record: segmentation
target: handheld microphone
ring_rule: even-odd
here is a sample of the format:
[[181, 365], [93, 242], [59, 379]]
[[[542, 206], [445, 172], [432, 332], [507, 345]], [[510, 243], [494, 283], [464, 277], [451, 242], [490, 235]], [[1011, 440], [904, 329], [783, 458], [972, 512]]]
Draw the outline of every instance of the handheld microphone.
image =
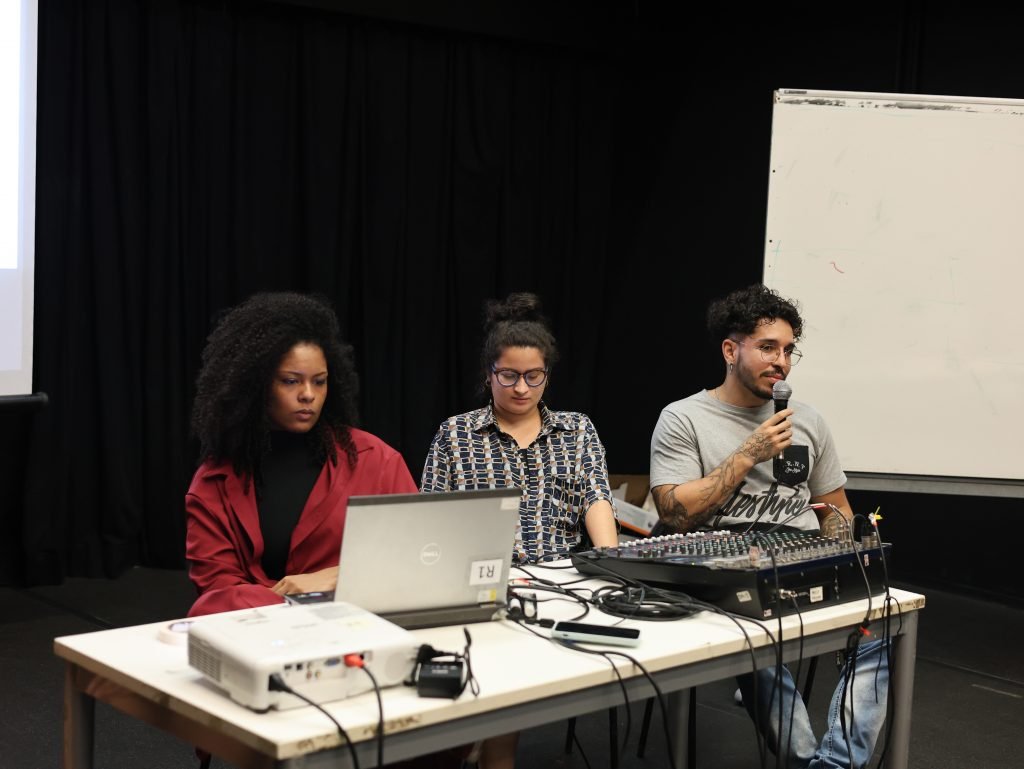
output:
[[792, 394], [792, 388], [785, 380], [779, 380], [774, 383], [773, 388], [774, 412], [777, 413], [787, 408], [789, 400]]
[[[774, 413], [778, 413], [788, 407], [788, 403], [792, 393], [792, 388], [785, 380], [779, 380], [774, 383], [773, 387]], [[782, 482], [783, 470], [784, 450], [773, 459], [773, 475], [776, 481]]]

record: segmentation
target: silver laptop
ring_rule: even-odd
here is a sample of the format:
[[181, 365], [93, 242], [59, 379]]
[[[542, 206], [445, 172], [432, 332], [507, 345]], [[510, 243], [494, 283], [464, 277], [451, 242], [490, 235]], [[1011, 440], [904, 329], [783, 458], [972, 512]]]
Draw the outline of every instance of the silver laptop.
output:
[[349, 497], [334, 600], [353, 604], [406, 628], [426, 627], [491, 620], [505, 602], [516, 528], [519, 522], [520, 489], [506, 489]]

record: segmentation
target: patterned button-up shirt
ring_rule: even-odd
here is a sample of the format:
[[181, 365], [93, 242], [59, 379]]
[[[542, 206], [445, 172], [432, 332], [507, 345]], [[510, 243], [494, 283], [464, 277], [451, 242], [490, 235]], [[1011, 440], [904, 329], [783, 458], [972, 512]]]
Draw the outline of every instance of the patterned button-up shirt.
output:
[[614, 507], [608, 477], [604, 448], [589, 417], [582, 413], [550, 411], [542, 402], [540, 406], [542, 422], [540, 433], [529, 446], [519, 447], [515, 440], [500, 429], [490, 406], [450, 418], [441, 424], [432, 442], [421, 479], [421, 492], [517, 487], [521, 489], [520, 521], [514, 546], [514, 558], [520, 562], [533, 562], [562, 557], [579, 543], [586, 511], [598, 500], [607, 500]]

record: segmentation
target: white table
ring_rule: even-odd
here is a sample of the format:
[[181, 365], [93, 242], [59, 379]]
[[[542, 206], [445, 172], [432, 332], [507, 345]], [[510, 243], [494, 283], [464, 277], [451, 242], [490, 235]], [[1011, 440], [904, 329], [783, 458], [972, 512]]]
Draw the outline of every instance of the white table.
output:
[[[157, 636], [167, 622], [55, 638], [55, 653], [65, 661], [64, 769], [92, 769], [94, 704], [97, 699], [242, 767], [350, 767], [350, 757], [333, 724], [312, 706], [259, 714], [235, 703], [187, 664], [186, 648], [162, 642]], [[383, 690], [386, 763], [623, 704], [622, 690], [605, 658], [577, 652], [539, 638], [508, 621], [471, 624], [473, 669], [481, 688], [479, 698], [467, 691], [456, 701], [418, 697], [412, 688], [400, 686]], [[750, 671], [751, 659], [743, 634], [732, 620], [707, 611], [673, 622], [626, 621], [641, 630], [641, 646], [623, 650], [642, 663], [668, 697], [677, 767], [687, 767], [686, 732], [691, 687]], [[894, 703], [887, 766], [894, 769], [907, 767], [918, 611], [925, 606], [924, 595], [893, 589], [902, 613], [891, 625], [901, 634], [893, 664]], [[863, 600], [803, 612], [803, 658], [843, 648], [850, 631], [863, 620], [869, 602]], [[354, 741], [362, 768], [376, 765], [377, 702], [372, 692], [324, 705]], [[460, 652], [465, 644], [461, 625], [413, 631], [437, 649]], [[650, 684], [626, 659], [615, 658], [632, 703], [654, 695]], [[764, 632], [752, 622], [743, 623], [755, 647], [759, 666], [774, 664], [775, 654]], [[792, 615], [783, 619], [783, 653], [790, 661], [799, 654], [799, 619]], [[541, 617], [568, 618], [577, 612], [571, 604], [542, 603]], [[592, 610], [586, 621], [610, 624], [618, 620]], [[545, 576], [562, 580], [577, 576], [575, 572], [543, 570]], [[872, 599], [872, 620], [881, 617], [881, 599]], [[768, 627], [777, 635], [776, 619]], [[751, 757], [757, 749], [751, 736]]]

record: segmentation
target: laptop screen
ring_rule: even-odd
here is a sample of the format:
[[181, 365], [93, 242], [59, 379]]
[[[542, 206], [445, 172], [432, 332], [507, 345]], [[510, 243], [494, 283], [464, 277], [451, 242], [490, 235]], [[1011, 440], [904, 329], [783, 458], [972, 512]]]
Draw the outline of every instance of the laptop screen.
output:
[[505, 602], [506, 588], [510, 569], [521, 493], [517, 488], [506, 489], [350, 497], [344, 525], [335, 600], [351, 603], [406, 627], [421, 627], [489, 619]]

